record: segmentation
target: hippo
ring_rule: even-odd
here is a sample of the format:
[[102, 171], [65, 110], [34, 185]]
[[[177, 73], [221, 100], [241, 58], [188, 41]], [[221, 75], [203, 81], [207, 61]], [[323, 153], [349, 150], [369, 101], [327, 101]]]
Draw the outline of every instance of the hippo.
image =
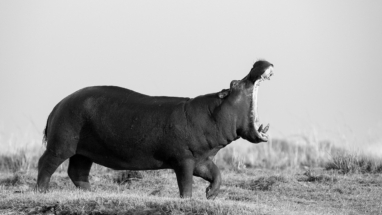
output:
[[89, 173], [93, 163], [117, 170], [145, 170], [174, 169], [181, 198], [191, 198], [192, 192], [193, 176], [201, 177], [210, 183], [206, 190], [206, 199], [214, 199], [218, 194], [222, 180], [220, 171], [212, 159], [218, 151], [237, 139], [242, 138], [252, 143], [268, 142], [267, 131], [270, 125], [264, 126], [259, 122], [257, 96], [260, 83], [265, 80], [269, 80], [273, 73], [273, 65], [264, 59], [255, 62], [248, 75], [241, 80], [232, 80], [229, 89], [192, 98], [181, 97], [149, 96], [127, 89], [115, 86], [94, 86], [81, 89], [62, 99], [53, 109], [48, 117], [44, 133], [44, 140], [46, 144], [46, 149], [38, 162], [38, 172], [36, 188], [39, 192], [46, 192], [52, 175], [61, 163], [69, 159], [68, 173], [69, 177], [76, 187], [86, 190], [90, 190]]

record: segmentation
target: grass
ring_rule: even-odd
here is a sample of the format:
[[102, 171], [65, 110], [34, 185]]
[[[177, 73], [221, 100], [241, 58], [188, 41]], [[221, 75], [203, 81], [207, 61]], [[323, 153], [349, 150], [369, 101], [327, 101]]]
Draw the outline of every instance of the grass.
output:
[[[92, 171], [91, 183], [93, 187], [93, 192], [77, 190], [65, 173], [56, 173], [52, 178], [50, 191], [45, 194], [33, 192], [36, 171], [20, 173], [9, 173], [0, 179], [0, 213], [12, 212], [29, 213], [43, 213], [50, 212], [58, 214], [212, 214], [381, 214], [382, 188], [382, 178], [374, 174], [359, 174], [345, 175], [334, 172], [310, 170], [279, 171], [259, 169], [248, 169], [239, 173], [234, 171], [224, 170], [222, 173], [224, 181], [219, 195], [215, 201], [205, 200], [205, 189], [208, 185], [204, 180], [194, 177], [193, 194], [193, 199], [179, 199], [175, 175], [171, 170], [139, 172]], [[122, 175], [126, 178], [120, 184]], [[136, 180], [127, 180], [134, 177]]]
[[37, 161], [44, 149], [40, 140], [24, 139], [22, 144], [10, 144], [22, 146], [4, 151], [0, 154], [0, 214], [382, 214], [382, 159], [363, 153], [355, 153], [328, 141], [319, 141], [309, 136], [301, 136], [298, 140], [274, 139], [268, 143], [236, 147], [241, 144], [235, 143], [219, 152], [215, 158], [216, 163], [222, 171], [223, 182], [220, 193], [215, 201], [205, 200], [205, 190], [209, 183], [194, 176], [193, 198], [180, 200], [175, 175], [172, 170], [148, 171], [114, 171], [98, 165], [93, 166], [90, 176], [93, 192], [84, 192], [76, 189], [67, 175], [67, 162], [61, 165], [53, 176], [50, 185], [50, 192], [43, 194], [33, 192], [37, 173], [36, 169]]

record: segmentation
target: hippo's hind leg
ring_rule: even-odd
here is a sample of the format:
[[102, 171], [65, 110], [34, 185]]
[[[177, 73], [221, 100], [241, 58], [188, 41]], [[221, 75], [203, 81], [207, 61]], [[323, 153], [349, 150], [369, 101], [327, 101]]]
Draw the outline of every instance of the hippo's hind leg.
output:
[[218, 194], [220, 188], [221, 182], [221, 176], [220, 172], [218, 168], [213, 162], [212, 160], [208, 159], [204, 162], [198, 165], [194, 170], [194, 175], [202, 178], [210, 182], [210, 186], [206, 188], [206, 195], [207, 199], [215, 199]]
[[36, 189], [41, 192], [45, 192], [48, 190], [49, 184], [50, 179], [52, 175], [58, 167], [60, 165], [68, 158], [72, 155], [70, 154], [65, 155], [67, 156], [58, 155], [50, 150], [48, 148], [43, 154], [39, 160], [38, 165], [38, 171], [37, 184]]
[[93, 162], [88, 158], [82, 155], [78, 154], [76, 154], [70, 158], [69, 163], [68, 174], [72, 181], [75, 185], [77, 187], [84, 190], [90, 190], [90, 184], [88, 178], [91, 167]]

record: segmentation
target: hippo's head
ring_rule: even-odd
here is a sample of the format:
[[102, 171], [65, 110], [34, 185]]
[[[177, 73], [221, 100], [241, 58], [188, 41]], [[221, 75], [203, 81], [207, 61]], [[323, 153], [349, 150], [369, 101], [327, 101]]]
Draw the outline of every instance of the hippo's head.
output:
[[240, 81], [236, 80], [232, 81], [230, 85], [230, 90], [226, 94], [220, 93], [219, 96], [224, 99], [222, 106], [230, 110], [229, 112], [231, 116], [229, 118], [234, 118], [236, 123], [237, 133], [239, 136], [253, 143], [266, 142], [268, 141], [268, 136], [266, 133], [269, 127], [268, 124], [265, 128], [259, 121], [257, 97], [258, 99], [258, 90], [261, 82], [265, 80], [269, 80], [273, 73], [273, 64], [263, 60], [260, 60], [255, 63], [247, 76]]

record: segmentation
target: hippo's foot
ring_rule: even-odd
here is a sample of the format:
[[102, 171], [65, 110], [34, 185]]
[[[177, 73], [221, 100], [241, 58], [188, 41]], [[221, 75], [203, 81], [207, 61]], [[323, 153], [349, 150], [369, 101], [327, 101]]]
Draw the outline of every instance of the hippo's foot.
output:
[[[52, 175], [57, 168], [66, 158], [57, 156], [57, 154], [51, 151], [47, 150], [46, 150], [39, 160], [38, 165], [38, 170], [37, 183], [35, 189], [36, 191], [44, 193], [48, 191], [48, 190], [50, 179]], [[70, 157], [70, 154], [67, 154], [66, 157]]]
[[44, 187], [36, 185], [33, 189], [34, 192], [44, 193], [48, 192], [48, 187]]
[[89, 182], [77, 181], [73, 181], [76, 187], [82, 190], [87, 191], [91, 191], [91, 187]]
[[206, 161], [200, 164], [196, 167], [194, 171], [194, 175], [202, 178], [210, 182], [209, 188], [208, 186], [206, 190], [206, 195], [207, 199], [215, 199], [219, 192], [219, 190], [221, 183], [221, 177], [220, 172], [216, 165], [209, 159], [206, 160]]
[[206, 188], [206, 198], [209, 199], [214, 200], [217, 196], [219, 192], [218, 186], [217, 188], [216, 186], [214, 190], [212, 187], [212, 184]]
[[89, 191], [91, 190], [90, 184], [88, 178], [89, 178], [89, 174], [92, 164], [92, 160], [82, 155], [78, 154], [72, 156], [69, 160], [68, 175], [76, 187], [82, 190]]

